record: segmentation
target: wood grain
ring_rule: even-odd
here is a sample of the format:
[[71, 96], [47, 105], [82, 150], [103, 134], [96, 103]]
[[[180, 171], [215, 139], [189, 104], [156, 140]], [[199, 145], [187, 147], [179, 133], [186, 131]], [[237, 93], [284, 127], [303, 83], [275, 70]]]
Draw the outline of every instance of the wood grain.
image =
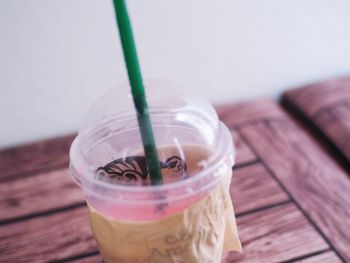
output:
[[350, 99], [349, 101], [336, 105], [319, 115], [314, 120], [316, 124], [327, 137], [334, 143], [337, 148], [347, 159], [350, 165]]
[[[95, 253], [97, 249], [88, 224], [86, 208], [78, 208], [48, 216], [36, 218], [0, 227], [1, 234], [0, 241], [0, 262], [45, 262], [55, 260], [57, 261], [79, 255]], [[264, 261], [273, 262], [297, 257], [305, 254], [323, 250], [329, 247], [293, 204], [288, 204], [239, 217], [238, 222], [238, 227], [245, 251], [243, 256], [231, 253], [227, 262], [236, 262], [240, 260], [244, 262]], [[93, 257], [89, 262], [95, 262]], [[80, 262], [85, 262], [82, 258]]]
[[268, 173], [262, 164], [254, 164], [234, 170], [230, 191], [235, 211], [237, 215], [256, 209], [281, 203], [289, 200], [289, 198], [272, 177]]
[[[61, 209], [67, 207], [79, 205], [84, 203], [81, 190], [73, 181], [70, 176], [67, 168], [47, 172], [43, 172], [30, 176], [21, 177], [20, 180], [12, 180], [0, 183], [0, 222], [7, 221], [14, 219]], [[256, 157], [248, 147], [241, 139], [235, 130], [231, 132], [235, 142], [237, 154], [237, 165], [241, 165], [249, 162], [256, 161]], [[258, 192], [263, 196], [263, 191], [270, 189], [271, 184], [266, 181], [266, 176], [260, 173], [256, 179], [267, 182], [266, 187], [263, 184]], [[261, 199], [261, 204], [269, 204], [276, 196], [276, 200], [273, 203], [281, 200], [281, 194], [277, 195], [267, 196], [266, 200]], [[245, 193], [242, 198], [237, 198], [245, 203], [253, 204], [255, 205], [248, 205], [247, 208], [256, 207], [260, 202], [254, 202], [250, 203], [250, 200], [244, 199], [244, 195], [248, 197], [249, 192], [244, 189]], [[40, 148], [47, 149], [51, 147], [42, 145], [36, 148], [36, 152]], [[246, 183], [250, 179], [248, 174], [247, 179], [240, 176]], [[59, 153], [61, 157], [67, 155], [67, 153]], [[238, 186], [237, 191], [240, 191]], [[241, 185], [244, 187], [244, 183]]]
[[100, 254], [97, 255], [85, 257], [79, 259], [73, 260], [68, 260], [64, 262], [68, 263], [103, 263], [103, 260]]
[[255, 102], [240, 102], [240, 103], [218, 106], [217, 109], [220, 119], [229, 127], [233, 128], [234, 127], [246, 125], [250, 125], [250, 124], [267, 118], [272, 119], [279, 119], [285, 115], [282, 111], [280, 106], [270, 100], [259, 100]]
[[[238, 127], [241, 123], [245, 124], [239, 129], [240, 133], [263, 162], [267, 165], [274, 175], [284, 186], [311, 220], [345, 260], [350, 261], [350, 251], [347, 246], [350, 242], [350, 212], [350, 182], [347, 175], [331, 157], [327, 155], [317, 143], [310, 137], [278, 106], [274, 106], [274, 102], [265, 100], [261, 102], [257, 101], [231, 106], [232, 115], [227, 115], [224, 119], [230, 126]], [[246, 117], [253, 118], [250, 116], [260, 116], [260, 119], [256, 119], [248, 125], [241, 121]]]
[[[69, 161], [69, 148], [76, 134], [53, 139], [6, 149], [0, 150], [0, 183], [34, 175], [38, 173], [51, 171], [57, 169], [67, 166]], [[256, 156], [251, 151], [234, 130], [232, 134], [237, 152], [236, 165], [242, 164], [256, 160]]]
[[[83, 193], [71, 178], [67, 169], [63, 169], [52, 172], [43, 173], [30, 177], [12, 181], [0, 184], [0, 221], [9, 221], [12, 219], [30, 216], [38, 214], [84, 204]], [[288, 197], [266, 171], [261, 164], [254, 164], [234, 170], [231, 186], [231, 193], [236, 213], [240, 213], [280, 203], [288, 200]]]
[[52, 170], [63, 167], [68, 165], [68, 156], [69, 148], [75, 135], [70, 135], [62, 137], [30, 144], [23, 146], [16, 147], [0, 150], [0, 182], [13, 180], [19, 177], [24, 177], [39, 172]]
[[314, 124], [337, 148], [347, 159], [350, 165], [350, 77], [345, 77], [343, 78], [318, 83], [297, 89], [288, 91], [284, 94], [283, 99], [284, 103], [290, 108], [303, 115], [306, 119]]
[[283, 97], [302, 109], [308, 116], [313, 116], [319, 112], [328, 108], [332, 108], [336, 104], [340, 102], [350, 100], [350, 76], [325, 81], [286, 91]]
[[[244, 248], [244, 255], [229, 253], [225, 262], [278, 262], [288, 260], [298, 260], [307, 256], [302, 262], [338, 262], [337, 254], [326, 251], [335, 248], [345, 261], [350, 261], [349, 251], [350, 207], [350, 183], [345, 173], [322, 149], [273, 102], [265, 101], [224, 106], [219, 116], [233, 129], [232, 134], [238, 150], [237, 163], [243, 165], [233, 170], [233, 179], [230, 190], [238, 218], [238, 229]], [[46, 262], [50, 261], [79, 262], [101, 262], [100, 255], [95, 255], [97, 248], [89, 227], [86, 209], [83, 205], [82, 193], [70, 178], [67, 169], [62, 169], [68, 162], [67, 154], [70, 142], [64, 147], [64, 139], [61, 143], [49, 141], [49, 145], [41, 144], [12, 149], [12, 154], [5, 150], [0, 152], [0, 167], [6, 172], [1, 174], [0, 197], [0, 256], [0, 262]], [[18, 163], [17, 172], [9, 169]], [[14, 218], [21, 219], [14, 222], [9, 222]], [[282, 190], [280, 185], [290, 193]], [[345, 111], [341, 108], [337, 111]]]
[[84, 203], [82, 191], [74, 182], [66, 168], [29, 177], [0, 184], [0, 222], [35, 214], [59, 209]]
[[294, 261], [296, 263], [341, 263], [341, 261], [334, 252], [330, 251], [328, 252], [322, 253], [322, 254], [310, 257], [302, 260]]
[[241, 217], [237, 220], [240, 238], [242, 242], [244, 253], [240, 254], [231, 252], [225, 256], [224, 263], [239, 262], [279, 262], [289, 260], [307, 254], [327, 249], [329, 247], [322, 238], [303, 216], [294, 204], [288, 204], [268, 209]]
[[238, 134], [236, 130], [231, 130], [231, 132], [236, 151], [236, 156], [235, 165], [237, 166], [246, 164], [252, 162], [257, 161], [257, 157], [246, 144], [242, 139], [240, 135]]
[[250, 126], [242, 127], [241, 132], [262, 159], [311, 219], [345, 259], [350, 261], [350, 250], [347, 248], [350, 243], [350, 202], [350, 183], [345, 172], [310, 139], [302, 130], [289, 120], [285, 118], [285, 121], [266, 121]]
[[67, 258], [86, 253], [90, 253], [97, 250], [96, 244], [91, 232], [87, 215], [87, 209], [84, 207], [79, 208], [43, 217], [39, 217], [24, 221], [7, 225], [0, 226], [0, 262], [45, 262]]

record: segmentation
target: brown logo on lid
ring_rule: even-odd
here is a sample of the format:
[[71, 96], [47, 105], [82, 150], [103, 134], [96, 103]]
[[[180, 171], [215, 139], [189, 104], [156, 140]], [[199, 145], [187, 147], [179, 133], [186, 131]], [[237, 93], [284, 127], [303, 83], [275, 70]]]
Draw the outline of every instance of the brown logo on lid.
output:
[[[149, 170], [144, 156], [129, 156], [131, 157], [121, 158], [117, 159], [109, 163], [104, 166], [97, 169], [97, 173], [96, 177], [101, 180], [113, 183], [125, 184], [129, 184], [144, 185], [148, 184], [149, 174]], [[167, 169], [168, 173], [173, 176], [181, 176], [185, 175], [186, 171], [186, 164], [184, 160], [177, 156], [172, 156], [164, 162], [160, 162], [160, 166], [162, 170]]]

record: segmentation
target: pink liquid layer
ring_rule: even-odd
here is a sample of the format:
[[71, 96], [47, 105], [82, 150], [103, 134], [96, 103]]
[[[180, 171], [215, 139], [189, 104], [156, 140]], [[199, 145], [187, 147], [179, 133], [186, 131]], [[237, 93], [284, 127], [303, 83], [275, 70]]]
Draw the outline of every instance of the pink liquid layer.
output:
[[160, 204], [139, 204], [135, 205], [117, 204], [104, 201], [100, 201], [94, 198], [87, 197], [87, 201], [89, 202], [90, 206], [94, 208], [97, 212], [107, 218], [112, 220], [125, 221], [135, 221], [135, 222], [159, 220], [183, 211], [187, 208], [191, 207], [195, 203], [205, 195], [203, 194], [199, 194], [185, 199], [171, 202], [166, 202], [164, 198]]
[[[177, 213], [181, 212], [185, 209], [190, 207], [201, 199], [207, 192], [198, 192], [198, 189], [211, 182], [205, 179], [197, 183], [184, 184], [183, 188], [179, 188], [162, 193], [164, 197], [156, 196], [157, 192], [144, 193], [136, 199], [140, 200], [131, 204], [120, 201], [120, 197], [124, 200], [135, 200], [135, 196], [131, 195], [126, 195], [118, 196], [118, 193], [108, 193], [108, 199], [95, 197], [94, 195], [87, 195], [86, 198], [91, 207], [106, 218], [122, 221], [149, 221], [158, 220]], [[176, 146], [163, 146], [158, 151], [159, 158], [163, 161], [172, 156], [181, 156], [186, 163], [188, 177], [195, 176], [204, 169], [202, 165], [210, 155], [210, 151], [205, 147], [191, 144], [181, 146], [184, 153], [180, 154]], [[162, 170], [163, 179], [165, 184], [170, 184], [175, 181], [182, 180], [187, 180], [182, 177], [175, 176], [166, 169]], [[151, 203], [142, 202], [146, 199], [156, 201]], [[185, 193], [186, 197], [178, 198], [184, 195]], [[138, 188], [143, 186], [134, 186]], [[105, 195], [107, 193], [100, 191]]]

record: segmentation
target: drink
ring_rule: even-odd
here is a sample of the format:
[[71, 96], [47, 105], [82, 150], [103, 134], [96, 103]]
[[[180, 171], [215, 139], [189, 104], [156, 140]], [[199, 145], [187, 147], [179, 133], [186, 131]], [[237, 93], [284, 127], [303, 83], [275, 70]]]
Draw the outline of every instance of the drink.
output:
[[[231, 168], [228, 164], [221, 172], [222, 179], [210, 190], [177, 202], [168, 203], [167, 207], [161, 210], [156, 206], [139, 206], [136, 210], [132, 221], [123, 221], [123, 206], [110, 206], [94, 207], [89, 204], [89, 215], [92, 228], [101, 252], [106, 262], [220, 262], [224, 242], [226, 225], [235, 228], [234, 222], [226, 222], [227, 214], [233, 209], [230, 197], [227, 193], [231, 176]], [[189, 178], [204, 169], [197, 164], [209, 158], [210, 151], [202, 147], [193, 145], [183, 145]], [[177, 148], [166, 147], [159, 150], [160, 159], [165, 159], [176, 154]], [[163, 175], [166, 183], [169, 175], [165, 169]], [[214, 225], [209, 231], [202, 226]], [[239, 249], [239, 247], [230, 246], [230, 250]], [[208, 211], [207, 216], [203, 216], [202, 211]], [[225, 205], [218, 205], [218, 200], [222, 201]], [[144, 221], [145, 214], [147, 214], [148, 220]], [[198, 244], [192, 248], [191, 244]]]
[[[123, 262], [187, 262], [220, 262], [223, 251], [235, 250], [240, 252], [241, 248], [237, 233], [233, 209], [229, 193], [233, 161], [233, 150], [231, 137], [226, 127], [218, 121], [216, 115], [210, 109], [204, 113], [181, 103], [176, 98], [175, 103], [165, 99], [167, 107], [155, 107], [157, 111], [151, 111], [154, 122], [154, 132], [157, 139], [158, 151], [165, 185], [151, 186], [143, 157], [143, 152], [139, 150], [141, 145], [135, 117], [128, 114], [110, 114], [111, 118], [95, 121], [99, 125], [91, 125], [79, 134], [71, 148], [71, 165], [73, 176], [84, 189], [89, 210], [90, 223], [100, 251], [106, 263]], [[174, 103], [178, 110], [174, 110]]]

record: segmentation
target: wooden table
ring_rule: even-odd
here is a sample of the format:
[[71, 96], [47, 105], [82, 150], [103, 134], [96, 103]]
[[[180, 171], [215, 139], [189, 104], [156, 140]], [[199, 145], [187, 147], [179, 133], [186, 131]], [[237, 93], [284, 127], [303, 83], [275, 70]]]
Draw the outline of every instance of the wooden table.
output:
[[[239, 233], [245, 254], [227, 253], [223, 262], [350, 262], [350, 181], [344, 163], [340, 162], [329, 152], [327, 147], [309, 131], [303, 128], [303, 123], [297, 121], [275, 102], [262, 100], [218, 107], [220, 117], [230, 129], [237, 149], [237, 158], [231, 186], [231, 194], [236, 213]], [[68, 149], [74, 136], [60, 138], [0, 151], [0, 262], [102, 262], [89, 226], [86, 208], [81, 191], [70, 178], [68, 170]]]

